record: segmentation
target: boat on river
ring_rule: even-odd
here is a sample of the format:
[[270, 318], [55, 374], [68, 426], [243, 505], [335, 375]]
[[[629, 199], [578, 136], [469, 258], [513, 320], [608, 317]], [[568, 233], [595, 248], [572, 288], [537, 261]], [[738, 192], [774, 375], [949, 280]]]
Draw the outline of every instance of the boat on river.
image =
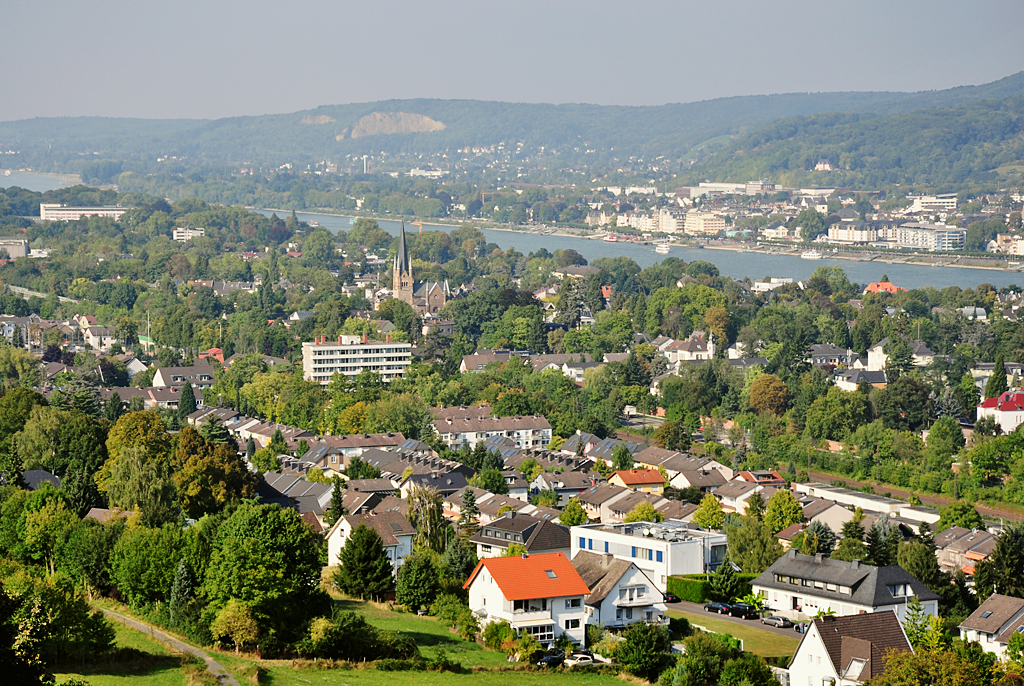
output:
[[667, 243], [661, 243], [656, 246], [655, 252], [659, 254], [669, 254], [671, 246]]
[[824, 256], [820, 252], [813, 250], [803, 252], [800, 256], [802, 259], [813, 260], [819, 260]]

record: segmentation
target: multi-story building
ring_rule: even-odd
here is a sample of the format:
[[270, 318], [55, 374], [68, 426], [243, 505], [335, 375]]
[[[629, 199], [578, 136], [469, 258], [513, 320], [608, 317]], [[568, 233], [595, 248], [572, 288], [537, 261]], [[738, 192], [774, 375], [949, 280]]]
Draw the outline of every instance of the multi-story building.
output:
[[478, 442], [485, 441], [496, 436], [503, 436], [512, 439], [518, 448], [544, 448], [550, 443], [552, 436], [551, 426], [544, 416], [529, 416], [487, 417], [445, 417], [434, 421], [434, 427], [441, 439], [450, 449], [457, 450], [464, 445], [474, 449]]
[[205, 228], [181, 227], [183, 228], [174, 228], [172, 232], [173, 241], [184, 242], [190, 241], [193, 237], [201, 237], [205, 235]]
[[336, 373], [353, 378], [365, 370], [376, 372], [385, 383], [403, 376], [405, 370], [411, 363], [411, 344], [391, 340], [389, 335], [385, 341], [372, 340], [365, 335], [339, 335], [337, 341], [328, 340], [326, 336], [316, 337], [313, 342], [303, 342], [302, 347], [302, 360], [304, 379], [326, 386]]
[[866, 222], [838, 222], [831, 225], [828, 230], [828, 238], [830, 242], [849, 244], [856, 244], [873, 242], [878, 240], [878, 233], [877, 228]]
[[941, 251], [955, 251], [964, 249], [966, 238], [966, 229], [939, 224], [933, 224], [921, 222], [911, 222], [899, 225], [896, 232], [896, 241], [897, 247], [914, 250]]
[[76, 221], [85, 216], [92, 216], [109, 217], [118, 220], [129, 208], [118, 206], [74, 207], [61, 204], [54, 204], [40, 203], [40, 219], [44, 221]]
[[29, 250], [28, 240], [19, 238], [0, 238], [0, 249], [6, 250], [8, 257], [14, 259], [28, 256]]
[[724, 217], [713, 213], [695, 210], [690, 210], [686, 215], [684, 226], [684, 232], [689, 235], [714, 235], [726, 229], [726, 222]]
[[727, 540], [724, 534], [706, 531], [695, 525], [676, 521], [667, 521], [659, 523], [645, 522], [608, 524], [585, 524], [571, 528], [572, 557], [582, 550], [600, 554], [610, 554], [619, 559], [633, 562], [663, 592], [667, 589], [667, 578], [672, 575], [701, 573], [715, 571], [724, 560], [727, 550]]
[[865, 682], [885, 672], [887, 661], [894, 652], [913, 652], [912, 647], [897, 617], [892, 611], [839, 617], [826, 616], [814, 619], [808, 627], [789, 666], [789, 683], [795, 686], [812, 685], [850, 686]]
[[934, 212], [947, 213], [955, 211], [957, 207], [957, 194], [952, 194], [931, 195], [915, 196], [911, 198], [913, 202], [910, 211], [914, 213], [932, 213]]
[[504, 619], [517, 631], [532, 634], [542, 646], [548, 647], [559, 637], [566, 636], [575, 643], [582, 645], [585, 639], [587, 616], [584, 601], [590, 590], [564, 553], [545, 554], [481, 559], [463, 587], [469, 591], [469, 607], [483, 625]]
[[1024, 422], [1024, 393], [1016, 391], [1007, 391], [997, 397], [985, 399], [982, 403], [977, 406], [977, 420], [987, 416], [993, 417], [1004, 433], [1011, 433]]
[[1024, 632], [1024, 600], [994, 593], [973, 613], [959, 625], [961, 640], [979, 643], [985, 651], [995, 654], [1001, 659], [1005, 659], [1010, 638], [1016, 633]]
[[666, 622], [664, 598], [647, 576], [633, 562], [617, 559], [613, 555], [598, 554], [581, 551], [571, 560], [574, 567], [591, 590], [585, 600], [589, 623], [604, 627], [623, 627], [635, 622], [660, 623]]

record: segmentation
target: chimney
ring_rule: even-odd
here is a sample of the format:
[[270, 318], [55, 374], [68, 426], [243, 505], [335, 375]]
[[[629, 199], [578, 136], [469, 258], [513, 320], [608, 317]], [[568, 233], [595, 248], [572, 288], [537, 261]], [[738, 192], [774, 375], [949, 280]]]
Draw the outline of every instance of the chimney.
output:
[[339, 334], [338, 339], [338, 344], [341, 344], [342, 342], [342, 335]]
[[820, 565], [822, 562], [823, 558], [823, 554], [822, 553], [819, 553], [815, 554], [815, 563]]
[[852, 562], [851, 568], [856, 570], [860, 568], [860, 560], [855, 558]]
[[391, 337], [390, 333], [387, 333], [386, 336], [386, 342], [389, 343], [391, 342]]
[[613, 563], [614, 559], [614, 554], [606, 553], [601, 554], [600, 567], [604, 568], [608, 568]]
[[364, 344], [369, 342], [369, 338], [367, 334], [364, 333], [362, 336], [362, 341]]
[[522, 557], [523, 560], [526, 560], [528, 557], [528, 553], [526, 553], [524, 552], [521, 557]]

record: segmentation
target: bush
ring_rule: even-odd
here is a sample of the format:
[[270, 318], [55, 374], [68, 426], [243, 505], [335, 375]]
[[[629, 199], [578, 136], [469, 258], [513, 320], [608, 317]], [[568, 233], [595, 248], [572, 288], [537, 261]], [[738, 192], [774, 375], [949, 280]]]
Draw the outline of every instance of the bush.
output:
[[677, 596], [682, 600], [695, 603], [704, 603], [710, 598], [711, 588], [711, 584], [701, 574], [700, 578], [695, 578], [680, 576], [671, 576], [668, 578], [667, 591]]
[[339, 659], [357, 662], [363, 660], [408, 660], [419, 657], [418, 648], [410, 636], [394, 632], [380, 630], [368, 624], [363, 616], [350, 612], [340, 612], [333, 620], [322, 617], [316, 619], [311, 623], [308, 634], [296, 647], [302, 657], [326, 659]]
[[674, 617], [669, 619], [669, 630], [673, 640], [677, 640], [691, 636], [694, 630], [686, 618], [680, 617], [676, 618]]
[[586, 647], [589, 648], [599, 643], [602, 639], [604, 631], [598, 624], [588, 624], [586, 627]]
[[486, 625], [483, 632], [484, 645], [488, 648], [494, 650], [500, 650], [507, 641], [513, 641], [515, 638], [515, 632], [507, 621], [503, 621], [492, 622]]
[[474, 614], [467, 607], [460, 614], [457, 620], [457, 626], [458, 634], [466, 640], [475, 640], [476, 635], [480, 630], [479, 622]]
[[436, 599], [430, 608], [430, 614], [436, 617], [450, 627], [456, 626], [460, 615], [466, 610], [468, 610], [468, 605], [459, 597], [453, 594], [441, 594]]
[[463, 671], [460, 663], [450, 658], [444, 648], [439, 646], [433, 659], [426, 661], [426, 668], [431, 671], [460, 673], [459, 672]]

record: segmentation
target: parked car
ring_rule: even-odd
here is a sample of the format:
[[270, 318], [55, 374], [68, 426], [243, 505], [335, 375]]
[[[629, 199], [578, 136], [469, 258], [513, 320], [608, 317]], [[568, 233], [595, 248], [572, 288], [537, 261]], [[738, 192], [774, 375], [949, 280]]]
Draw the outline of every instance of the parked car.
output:
[[564, 666], [568, 668], [576, 666], [591, 666], [595, 664], [594, 658], [589, 655], [577, 653], [574, 653], [564, 660]]
[[780, 616], [770, 616], [761, 619], [762, 624], [775, 626], [779, 628], [789, 628], [793, 626], [793, 622], [787, 618]]
[[704, 610], [708, 612], [716, 612], [720, 614], [729, 614], [730, 610], [730, 606], [728, 604], [719, 602], [711, 602], [704, 605]]
[[746, 619], [755, 619], [759, 617], [759, 613], [755, 607], [746, 603], [737, 603], [729, 606], [729, 615], [736, 617], [740, 617]]
[[552, 655], [548, 655], [541, 658], [536, 664], [541, 667], [550, 668], [555, 668], [563, 665], [566, 659], [562, 656]]
[[667, 593], [663, 593], [665, 602], [670, 603], [676, 603], [680, 602], [680, 598], [674, 594], [665, 592]]

